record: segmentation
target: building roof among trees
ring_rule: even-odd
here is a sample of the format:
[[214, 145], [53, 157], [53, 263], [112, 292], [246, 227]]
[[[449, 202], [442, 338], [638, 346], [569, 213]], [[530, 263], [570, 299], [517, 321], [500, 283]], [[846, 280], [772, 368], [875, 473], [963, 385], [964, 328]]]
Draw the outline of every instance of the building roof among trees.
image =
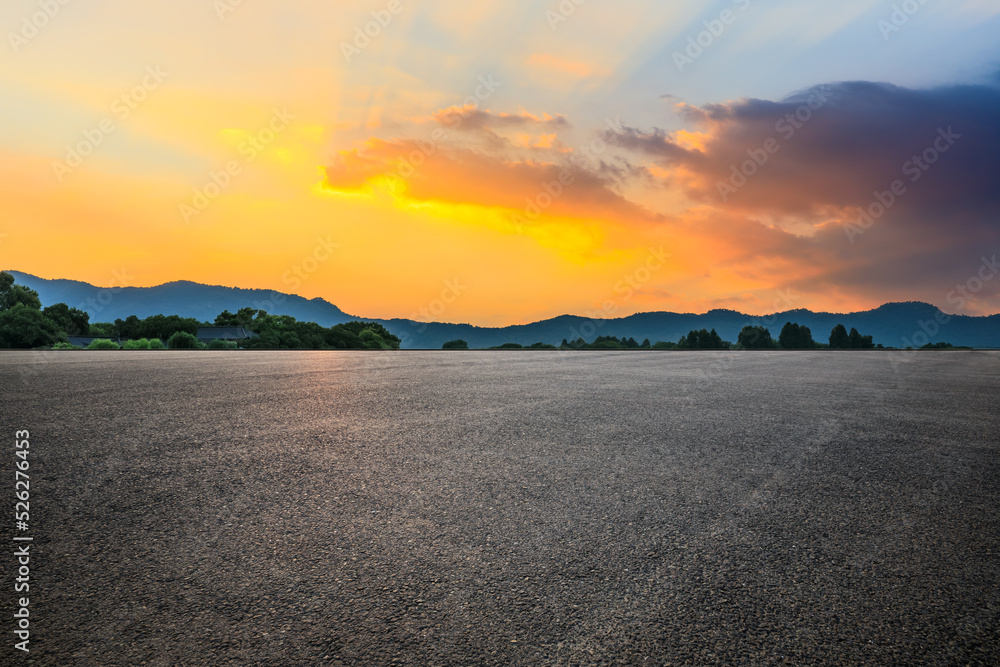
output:
[[242, 340], [256, 336], [258, 335], [242, 326], [216, 326], [212, 327], [198, 327], [197, 339], [204, 342], [217, 339], [222, 340]]

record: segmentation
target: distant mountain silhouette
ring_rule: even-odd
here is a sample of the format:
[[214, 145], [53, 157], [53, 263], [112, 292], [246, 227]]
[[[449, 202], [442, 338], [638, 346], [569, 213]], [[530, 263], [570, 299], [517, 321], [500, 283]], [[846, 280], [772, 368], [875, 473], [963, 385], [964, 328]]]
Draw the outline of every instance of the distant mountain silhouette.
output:
[[632, 337], [639, 341], [676, 341], [693, 329], [714, 329], [726, 340], [735, 342], [741, 328], [748, 324], [767, 326], [775, 338], [788, 320], [809, 327], [815, 340], [825, 343], [833, 327], [839, 323], [873, 336], [874, 342], [893, 347], [919, 347], [927, 342], [943, 342], [981, 348], [1000, 348], [1000, 314], [980, 317], [947, 315], [934, 306], [923, 302], [887, 303], [873, 310], [841, 314], [799, 309], [758, 317], [731, 310], [712, 310], [703, 314], [660, 312], [641, 313], [617, 319], [596, 319], [567, 315], [528, 324], [503, 327], [480, 327], [467, 324], [427, 323], [404, 319], [384, 319], [350, 316], [322, 298], [307, 299], [274, 291], [211, 286], [182, 280], [154, 287], [110, 289], [70, 280], [49, 280], [11, 270], [18, 283], [37, 290], [44, 306], [60, 302], [88, 311], [92, 321], [113, 321], [133, 314], [142, 317], [159, 314], [175, 314], [211, 322], [223, 309], [232, 312], [248, 306], [328, 326], [356, 319], [377, 321], [401, 338], [403, 349], [438, 349], [447, 341], [464, 338], [472, 348], [494, 347], [509, 342], [525, 345], [541, 342], [559, 345], [563, 339], [583, 338], [591, 342], [596, 336]]
[[567, 315], [528, 324], [498, 328], [482, 328], [464, 324], [422, 323], [399, 319], [381, 321], [384, 325], [403, 340], [403, 347], [440, 348], [445, 341], [462, 338], [472, 347], [489, 347], [511, 342], [527, 345], [537, 342], [559, 345], [563, 339], [572, 340], [582, 336], [589, 342], [597, 336], [631, 337], [640, 342], [647, 338], [652, 342], [663, 341], [675, 342], [692, 330], [715, 329], [726, 341], [735, 342], [742, 327], [749, 324], [766, 326], [776, 339], [786, 321], [809, 327], [815, 340], [825, 343], [835, 325], [842, 322], [848, 330], [854, 326], [863, 334], [873, 336], [873, 341], [889, 347], [919, 347], [928, 342], [943, 342], [981, 348], [1000, 348], [1000, 314], [983, 317], [948, 316], [932, 305], [921, 302], [886, 303], [873, 310], [842, 314], [811, 311], [800, 309], [763, 316], [752, 316], [730, 310], [712, 310], [704, 314], [657, 312], [641, 313], [617, 319], [594, 319]]
[[61, 279], [49, 280], [16, 271], [6, 271], [15, 276], [15, 282], [37, 291], [44, 306], [62, 302], [89, 312], [92, 322], [109, 322], [132, 315], [142, 318], [159, 314], [169, 315], [174, 314], [210, 322], [223, 310], [234, 312], [243, 307], [252, 307], [265, 310], [269, 313], [290, 315], [298, 320], [313, 321], [327, 327], [355, 319], [322, 298], [310, 299], [269, 290], [244, 289], [202, 284], [188, 281], [175, 281], [152, 287], [103, 288], [79, 281]]

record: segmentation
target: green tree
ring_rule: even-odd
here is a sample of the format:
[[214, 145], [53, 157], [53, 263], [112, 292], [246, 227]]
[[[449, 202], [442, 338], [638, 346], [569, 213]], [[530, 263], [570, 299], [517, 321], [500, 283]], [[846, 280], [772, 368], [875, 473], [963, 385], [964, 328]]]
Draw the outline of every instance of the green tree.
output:
[[114, 323], [106, 322], [97, 322], [89, 324], [89, 330], [88, 335], [90, 336], [110, 338], [118, 335], [116, 327]]
[[22, 304], [32, 309], [37, 310], [41, 310], [41, 303], [36, 291], [21, 285], [16, 285], [14, 276], [6, 272], [0, 272], [0, 311], [9, 310], [18, 304]]
[[216, 317], [214, 323], [217, 326], [241, 326], [250, 328], [254, 321], [255, 317], [259, 314], [267, 315], [266, 311], [259, 310], [249, 307], [245, 307], [238, 310], [235, 314], [231, 313], [226, 309]]
[[651, 345], [650, 341], [647, 337], [643, 342], [640, 347], [642, 349], [651, 349]]
[[837, 324], [832, 330], [829, 339], [829, 347], [832, 349], [848, 349], [851, 345], [850, 338], [844, 324]]
[[382, 337], [379, 333], [372, 329], [366, 328], [359, 333], [359, 337], [366, 348], [371, 349], [393, 349]]
[[855, 327], [851, 327], [848, 338], [849, 342], [849, 347], [853, 349], [860, 349], [862, 346], [862, 337]]
[[773, 340], [769, 330], [766, 327], [746, 325], [741, 330], [738, 337], [737, 345], [743, 349], [768, 349], [774, 347]]
[[849, 341], [851, 349], [870, 349], [874, 348], [873, 339], [871, 335], [862, 336], [855, 328], [851, 328], [849, 335]]
[[141, 320], [135, 315], [130, 315], [123, 321], [120, 317], [114, 321], [115, 335], [125, 338], [136, 338], [141, 337], [138, 333]]
[[704, 329], [691, 331], [686, 336], [682, 336], [677, 343], [677, 347], [681, 349], [725, 349], [730, 347], [729, 343], [722, 340], [720, 336], [714, 328], [710, 331]]
[[[128, 333], [123, 335], [130, 338], [153, 338], [168, 339], [175, 333], [183, 331], [196, 337], [200, 323], [195, 318], [186, 318], [175, 315], [166, 315], [158, 314], [141, 320], [137, 320], [135, 324], [131, 326]], [[130, 316], [128, 322], [134, 316]]]
[[148, 350], [150, 347], [150, 341], [145, 338], [140, 339], [133, 339], [125, 341], [122, 346], [124, 350]]
[[613, 336], [599, 336], [591, 344], [587, 345], [587, 349], [597, 349], [601, 350], [606, 349], [624, 349], [628, 347], [627, 341], [619, 339]]
[[7, 348], [31, 348], [45, 346], [50, 346], [57, 342], [64, 340], [64, 336], [58, 324], [43, 314], [40, 310], [22, 302], [17, 302], [11, 307], [0, 311], [0, 347]]
[[469, 350], [469, 345], [465, 340], [459, 339], [446, 342], [442, 345], [442, 349], [456, 349]]
[[115, 341], [108, 339], [96, 339], [89, 344], [86, 349], [91, 350], [119, 350], [120, 346]]
[[349, 330], [344, 328], [339, 324], [327, 330], [324, 335], [325, 344], [331, 348], [336, 349], [358, 349], [362, 347], [361, 341], [357, 334]]
[[778, 342], [781, 348], [786, 349], [811, 349], [815, 347], [815, 342], [808, 327], [796, 323], [786, 322], [779, 336]]
[[58, 324], [67, 335], [80, 336], [88, 335], [90, 330], [89, 317], [88, 313], [74, 307], [70, 307], [63, 303], [57, 303], [43, 309], [43, 313]]
[[360, 336], [361, 332], [367, 329], [378, 335], [378, 337], [393, 349], [399, 349], [401, 341], [399, 338], [392, 334], [381, 324], [374, 322], [353, 321], [338, 325], [344, 328], [355, 333]]
[[269, 350], [278, 349], [280, 345], [280, 340], [276, 332], [271, 330], [267, 330], [259, 334], [259, 335], [244, 342], [244, 347], [248, 349], [252, 349]]

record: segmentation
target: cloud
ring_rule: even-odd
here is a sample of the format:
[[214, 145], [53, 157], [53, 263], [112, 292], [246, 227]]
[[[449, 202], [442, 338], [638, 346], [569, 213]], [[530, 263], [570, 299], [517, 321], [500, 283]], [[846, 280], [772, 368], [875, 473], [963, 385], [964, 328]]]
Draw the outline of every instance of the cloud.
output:
[[685, 167], [700, 176], [688, 191], [695, 199], [716, 205], [746, 209], [775, 209], [808, 213], [869, 205], [875, 193], [900, 178], [909, 187], [898, 203], [905, 209], [952, 208], [957, 200], [972, 206], [996, 207], [1000, 198], [991, 167], [1000, 151], [1000, 89], [986, 86], [957, 86], [928, 90], [912, 90], [881, 83], [849, 82], [809, 89], [778, 102], [750, 99], [698, 108], [678, 104], [682, 116], [708, 131], [698, 151], [678, 136], [656, 129], [644, 132], [628, 127], [616, 136], [616, 144], [652, 158], [662, 166]]
[[[674, 108], [698, 133], [624, 127], [611, 138], [616, 146], [648, 162], [645, 170], [665, 187], [681, 187], [695, 206], [681, 217], [689, 222], [683, 233], [727, 240], [714, 246], [717, 260], [749, 280], [792, 281], [814, 301], [821, 295], [842, 295], [845, 300], [926, 299], [944, 307], [944, 295], [978, 269], [983, 253], [988, 257], [1000, 250], [1000, 189], [996, 185], [996, 160], [1000, 152], [1000, 88], [984, 85], [956, 85], [920, 91], [873, 82], [845, 82], [807, 89], [780, 101], [752, 99], [693, 107], [679, 102]], [[986, 301], [1000, 294], [1000, 279], [979, 295]]]
[[453, 106], [437, 111], [430, 117], [440, 125], [453, 129], [473, 130], [534, 127], [543, 130], [553, 128], [566, 128], [570, 126], [565, 116], [544, 113], [539, 116], [527, 112], [515, 113], [496, 113], [478, 108], [472, 104], [464, 106]]
[[[650, 235], [669, 243], [686, 277], [652, 287], [700, 304], [711, 293], [723, 303], [771, 303], [775, 290], [792, 289], [805, 305], [830, 309], [870, 307], [888, 300], [928, 300], [945, 309], [947, 293], [978, 270], [982, 256], [1000, 252], [1000, 189], [996, 189], [993, 163], [1000, 152], [1000, 91], [990, 86], [958, 86], [916, 91], [883, 83], [847, 82], [810, 88], [778, 101], [747, 99], [695, 107], [679, 102], [673, 106], [687, 126], [673, 131], [622, 126], [602, 133], [608, 149], [585, 158], [588, 136], [573, 146], [559, 140], [570, 121], [561, 115], [496, 112], [463, 107], [443, 108], [429, 117], [439, 137], [433, 141], [406, 136], [373, 140], [338, 155], [326, 168], [325, 187], [337, 191], [371, 188], [370, 180], [388, 174], [400, 175], [407, 196], [418, 202], [446, 202], [504, 209], [523, 218], [535, 203], [541, 215], [620, 226], [637, 239]], [[965, 312], [984, 312], [998, 302], [999, 280], [985, 286]], [[663, 198], [672, 208], [652, 204], [656, 190], [679, 195]], [[552, 198], [545, 184], [568, 183]], [[426, 134], [427, 118], [408, 129]]]
[[649, 221], [657, 219], [653, 213], [627, 199], [614, 189], [617, 172], [605, 166], [594, 169], [563, 155], [559, 162], [536, 160], [529, 155], [511, 158], [478, 146], [472, 147], [414, 139], [383, 140], [373, 139], [360, 148], [343, 151], [325, 169], [324, 188], [340, 192], [363, 189], [374, 179], [383, 178], [405, 185], [406, 195], [418, 201], [434, 201], [504, 208], [525, 218], [533, 219], [538, 214], [624, 222]]

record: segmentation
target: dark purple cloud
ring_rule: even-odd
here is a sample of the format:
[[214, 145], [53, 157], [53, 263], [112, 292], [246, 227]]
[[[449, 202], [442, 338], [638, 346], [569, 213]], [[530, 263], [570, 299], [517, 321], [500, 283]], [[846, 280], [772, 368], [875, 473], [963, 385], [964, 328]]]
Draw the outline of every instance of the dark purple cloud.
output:
[[[626, 127], [613, 138], [616, 145], [669, 169], [681, 167], [693, 177], [680, 181], [694, 200], [711, 205], [719, 214], [718, 233], [743, 240], [741, 262], [803, 259], [798, 287], [814, 294], [829, 290], [876, 298], [922, 298], [944, 306], [947, 291], [979, 270], [982, 260], [1000, 252], [1000, 86], [963, 84], [918, 91], [884, 83], [846, 82], [806, 89], [780, 101], [749, 99], [700, 107], [676, 106], [686, 120], [708, 136], [702, 150], [691, 149], [662, 130], [642, 131]], [[753, 230], [753, 219], [794, 218], [813, 227], [813, 234], [798, 235]], [[1000, 277], [984, 286], [979, 298], [1000, 305]]]

